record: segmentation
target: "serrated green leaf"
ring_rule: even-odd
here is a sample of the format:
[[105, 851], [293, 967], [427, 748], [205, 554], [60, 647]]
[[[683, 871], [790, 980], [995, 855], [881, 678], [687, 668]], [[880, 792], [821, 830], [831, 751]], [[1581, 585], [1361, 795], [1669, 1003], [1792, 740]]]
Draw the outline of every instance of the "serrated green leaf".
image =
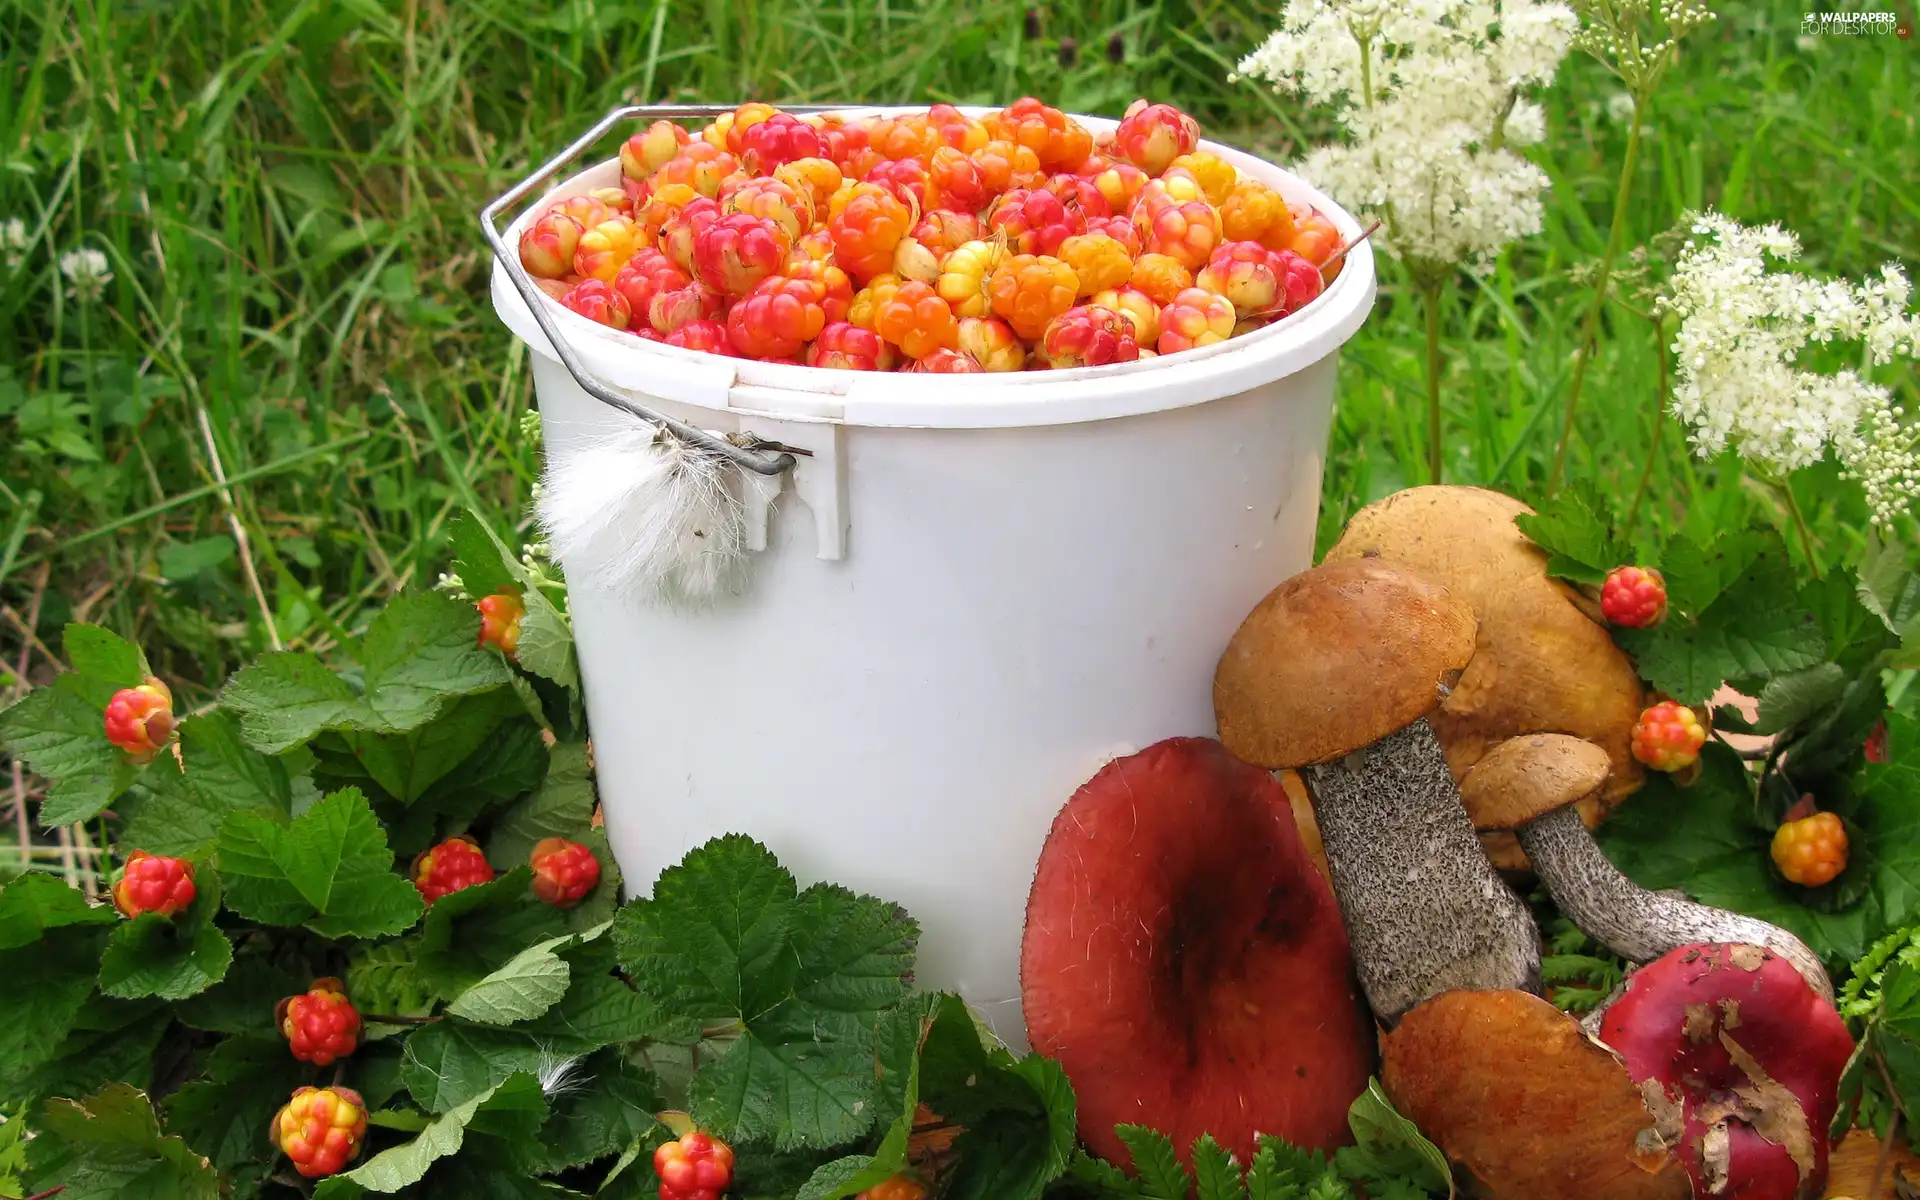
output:
[[537, 587], [528, 587], [523, 594], [524, 610], [516, 652], [517, 660], [522, 667], [576, 693], [580, 688], [574, 638], [570, 618], [559, 610]]
[[[1889, 762], [1882, 764], [1865, 763], [1857, 780], [1859, 805], [1853, 816], [1874, 855], [1874, 883], [1876, 896], [1888, 927], [1901, 927], [1920, 920], [1920, 724], [1901, 713], [1887, 713]], [[1845, 957], [1857, 958], [1860, 950], [1853, 948]]]
[[421, 1029], [409, 1036], [401, 1069], [402, 1080], [417, 1104], [430, 1113], [442, 1113], [470, 1103], [493, 1089], [516, 1071], [537, 1072], [552, 1062], [553, 1052], [541, 1048], [531, 1037], [519, 1032], [446, 1019]]
[[209, 1161], [192, 1151], [181, 1138], [164, 1136], [146, 1094], [126, 1084], [115, 1084], [82, 1101], [59, 1099], [48, 1101], [42, 1122], [43, 1136], [36, 1139], [30, 1152], [32, 1187], [60, 1187], [63, 1200], [124, 1200], [127, 1196], [148, 1200], [217, 1200], [220, 1191], [217, 1173]]
[[1779, 676], [1768, 681], [1759, 698], [1759, 713], [1754, 728], [1760, 734], [1776, 734], [1817, 715], [1836, 702], [1848, 683], [1846, 671], [1838, 663], [1829, 662]]
[[16, 877], [0, 889], [0, 951], [39, 941], [45, 931], [70, 925], [113, 924], [117, 918], [113, 908], [103, 905], [91, 905], [78, 889], [51, 875], [40, 872], [29, 872]]
[[85, 685], [80, 676], [64, 673], [47, 686], [32, 691], [0, 714], [0, 743], [35, 773], [52, 781], [52, 786], [41, 802], [38, 818], [47, 829], [93, 818], [131, 785], [138, 771], [123, 753], [106, 741], [103, 723], [103, 702], [97, 706], [83, 694]]
[[1233, 1155], [1222, 1147], [1212, 1136], [1203, 1134], [1193, 1142], [1189, 1155], [1196, 1188], [1196, 1200], [1247, 1200], [1240, 1165]]
[[149, 913], [119, 924], [112, 932], [100, 962], [99, 985], [104, 994], [125, 999], [151, 997], [178, 1001], [200, 994], [223, 978], [233, 958], [232, 944], [212, 922], [220, 903], [219, 878], [211, 871], [200, 871], [195, 899], [187, 909], [171, 918]]
[[418, 975], [415, 958], [415, 940], [407, 939], [388, 943], [361, 942], [355, 945], [348, 959], [346, 980], [349, 994], [363, 1012], [392, 1016], [422, 1016], [430, 1012], [434, 999], [433, 989]]
[[129, 811], [122, 841], [157, 854], [194, 858], [212, 854], [224, 818], [236, 812], [255, 812], [285, 818], [292, 808], [292, 782], [283, 761], [257, 752], [243, 741], [237, 719], [223, 709], [186, 719], [180, 726], [182, 769], [175, 769], [170, 759], [159, 759], [140, 779], [147, 793]]
[[524, 1148], [529, 1156], [523, 1165], [530, 1172], [544, 1174], [587, 1163], [621, 1152], [626, 1146], [665, 1130], [651, 1115], [664, 1106], [650, 1074], [627, 1060], [618, 1049], [607, 1049], [585, 1060], [578, 1069], [573, 1083], [554, 1094], [551, 1115], [535, 1139]]
[[556, 953], [556, 948], [572, 940], [569, 934], [542, 941], [522, 950], [497, 969], [465, 989], [447, 1005], [446, 1013], [482, 1024], [508, 1025], [538, 1017], [560, 1000], [567, 992], [571, 977], [569, 964]]
[[[1128, 1200], [1143, 1195], [1139, 1186], [1117, 1166], [1095, 1157], [1082, 1150], [1076, 1150], [1065, 1177], [1076, 1184], [1093, 1191], [1100, 1200]], [[1256, 1198], [1256, 1200], [1291, 1200], [1290, 1194], [1277, 1193]]]
[[1714, 604], [1766, 551], [1781, 553], [1778, 537], [1770, 532], [1744, 530], [1718, 534], [1710, 543], [1703, 544], [1685, 536], [1677, 537], [1665, 547], [1661, 556], [1660, 568], [1667, 587], [1670, 612], [1694, 618]]
[[268, 1160], [274, 1155], [262, 1132], [295, 1088], [310, 1081], [311, 1068], [290, 1056], [284, 1038], [232, 1037], [219, 1042], [200, 1062], [200, 1075], [164, 1101], [165, 1129], [207, 1155], [220, 1171], [230, 1171], [243, 1162]]
[[540, 902], [530, 891], [531, 871], [523, 866], [487, 882], [443, 896], [427, 912], [415, 952], [418, 977], [444, 999], [452, 1000], [501, 967], [524, 947], [569, 933], [561, 912]]
[[1398, 1154], [1422, 1165], [1425, 1174], [1417, 1182], [1428, 1190], [1448, 1194], [1452, 1192], [1451, 1168], [1444, 1153], [1421, 1133], [1415, 1124], [1397, 1112], [1377, 1079], [1371, 1079], [1367, 1088], [1349, 1107], [1349, 1125], [1359, 1145], [1378, 1156]]
[[478, 1093], [463, 1103], [444, 1112], [426, 1126], [414, 1140], [381, 1152], [345, 1174], [325, 1181], [314, 1191], [314, 1200], [330, 1200], [334, 1197], [357, 1195], [359, 1189], [380, 1193], [393, 1193], [421, 1181], [436, 1161], [458, 1153], [465, 1142], [469, 1125], [487, 1102], [491, 1100], [507, 1082], [504, 1077], [500, 1082]]
[[1116, 1125], [1115, 1133], [1128, 1151], [1132, 1169], [1142, 1188], [1142, 1194], [1152, 1200], [1186, 1200], [1192, 1185], [1186, 1172], [1180, 1163], [1173, 1143], [1163, 1134], [1149, 1127], [1131, 1124]]
[[521, 592], [523, 582], [519, 572], [509, 568], [505, 547], [479, 517], [470, 510], [465, 510], [449, 526], [449, 540], [453, 553], [453, 570], [459, 577], [466, 592], [475, 600], [502, 591]]
[[228, 887], [228, 906], [242, 915], [267, 924], [305, 924], [325, 937], [373, 937], [399, 933], [414, 924], [424, 909], [420, 895], [410, 882], [392, 873], [393, 857], [377, 818], [359, 791], [350, 788], [327, 796], [301, 816], [283, 824], [257, 812], [232, 815], [224, 822], [218, 842], [220, 872]]
[[312, 654], [291, 652], [265, 653], [233, 676], [221, 693], [222, 704], [240, 714], [242, 731], [249, 744], [262, 752], [276, 754], [311, 739], [324, 730], [349, 727], [363, 710], [359, 695]]
[[1076, 1114], [1073, 1092], [1057, 1062], [1033, 1054], [1017, 1061], [996, 1043], [984, 1042], [981, 1027], [957, 996], [941, 996], [921, 1050], [920, 1097], [935, 1111], [967, 1130], [954, 1145], [957, 1160], [946, 1195], [957, 1200], [1031, 1200], [1066, 1169], [1072, 1155]]
[[412, 802], [489, 742], [503, 722], [520, 714], [520, 705], [512, 692], [503, 688], [486, 693], [454, 699], [432, 720], [404, 734], [386, 735], [348, 731], [346, 741], [380, 787], [403, 804]]
[[73, 671], [106, 687], [108, 697], [114, 691], [141, 685], [149, 674], [145, 658], [139, 648], [103, 627], [82, 623], [69, 623], [63, 630], [63, 650]]
[[1897, 540], [1890, 540], [1878, 531], [1869, 531], [1866, 548], [1858, 571], [1857, 594], [1862, 604], [1882, 622], [1890, 632], [1904, 635], [1920, 616], [1920, 576], [1909, 567], [1909, 549]]
[[1608, 511], [1604, 501], [1587, 483], [1575, 483], [1541, 505], [1534, 514], [1521, 514], [1515, 518], [1515, 524], [1529, 539], [1549, 553], [1549, 574], [1581, 583], [1598, 585], [1613, 567], [1632, 560], [1632, 549], [1614, 537], [1604, 514]]
[[[516, 705], [509, 720], [496, 727], [484, 744], [427, 789], [414, 806], [427, 808], [457, 822], [472, 822], [495, 807], [534, 792], [547, 776], [550, 755], [537, 724], [520, 718], [520, 709]], [[491, 694], [510, 699], [515, 693], [504, 691]]]
[[125, 1083], [144, 1089], [151, 1085], [157, 1045], [173, 1025], [167, 1004], [153, 999], [132, 1001], [109, 998], [96, 991], [84, 1000], [65, 1034], [43, 1052], [46, 1060], [16, 1081], [0, 1082], [0, 1094], [29, 1098], [74, 1097], [88, 1095], [112, 1083]]
[[1782, 559], [1766, 559], [1755, 565], [1692, 622], [1672, 618], [1652, 629], [1616, 631], [1616, 640], [1633, 655], [1642, 676], [1655, 688], [1686, 704], [1705, 703], [1724, 681], [1757, 681], [1815, 666], [1825, 658], [1825, 638], [1815, 618], [1795, 601], [1792, 571]]
[[668, 1013], [648, 995], [630, 986], [616, 975], [612, 948], [603, 940], [565, 950], [562, 955], [570, 964], [572, 981], [564, 998], [544, 1014], [518, 1027], [521, 1031], [556, 1050], [571, 1054], [585, 1053], [605, 1045], [643, 1040], [690, 1044], [698, 1038], [701, 1027], [699, 1020]]
[[[53, 929], [34, 943], [0, 952], [0, 979], [6, 980], [8, 997], [4, 1021], [0, 1021], [0, 1085], [11, 1083], [45, 1063], [60, 1051], [61, 1043], [95, 987], [101, 953], [108, 935], [100, 928], [76, 925]], [[0, 1086], [0, 1092], [13, 1093]]]
[[545, 777], [538, 790], [508, 810], [496, 821], [487, 845], [488, 860], [500, 871], [527, 864], [533, 845], [547, 837], [557, 836], [577, 840], [589, 830], [596, 799], [586, 744], [582, 742], [558, 743], [551, 750]]
[[1282, 1176], [1275, 1152], [1271, 1146], [1259, 1146], [1245, 1178], [1249, 1200], [1289, 1200], [1298, 1195], [1298, 1189]]
[[935, 996], [914, 996], [881, 1017], [875, 1059], [881, 1073], [877, 1097], [887, 1130], [872, 1154], [848, 1155], [819, 1166], [800, 1189], [795, 1200], [840, 1200], [877, 1186], [907, 1168], [909, 1145], [919, 1105], [919, 1043], [932, 1019]]
[[[282, 1037], [272, 1015], [279, 1000], [305, 991], [313, 979], [312, 971], [283, 945], [278, 958], [261, 953], [238, 953], [222, 980], [176, 1011], [181, 1024], [203, 1031], [238, 1035], [243, 1039], [272, 1039]], [[366, 1006], [357, 992], [351, 992], [357, 1005]]]
[[510, 672], [497, 655], [478, 648], [479, 615], [471, 603], [438, 593], [410, 593], [395, 598], [371, 624], [357, 651], [365, 673], [365, 705], [377, 718], [385, 732], [404, 732], [432, 720], [449, 700], [506, 685]]

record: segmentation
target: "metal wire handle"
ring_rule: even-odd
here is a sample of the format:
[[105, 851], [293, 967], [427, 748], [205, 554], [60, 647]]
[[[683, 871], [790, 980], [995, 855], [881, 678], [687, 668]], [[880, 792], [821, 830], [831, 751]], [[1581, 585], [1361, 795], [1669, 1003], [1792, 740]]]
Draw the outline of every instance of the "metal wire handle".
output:
[[[553, 157], [485, 206], [480, 213], [481, 228], [495, 255], [564, 366], [583, 390], [602, 402], [668, 430], [684, 441], [729, 459], [745, 469], [767, 476], [779, 475], [797, 462], [792, 452], [744, 446], [671, 417], [622, 395], [592, 377], [546, 310], [546, 295], [535, 285], [514, 251], [507, 245], [497, 223], [502, 212], [514, 206], [623, 120], [642, 118], [674, 120], [712, 118], [734, 111], [734, 106], [708, 105], [631, 105], [615, 108]], [[859, 106], [816, 105], [812, 106], [783, 106], [783, 111], [801, 113], [839, 111]]]

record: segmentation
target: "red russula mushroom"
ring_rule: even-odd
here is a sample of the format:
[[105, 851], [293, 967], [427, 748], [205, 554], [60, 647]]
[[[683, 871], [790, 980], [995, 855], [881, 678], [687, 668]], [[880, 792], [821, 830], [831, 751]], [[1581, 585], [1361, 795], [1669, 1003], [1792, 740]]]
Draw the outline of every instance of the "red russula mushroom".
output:
[[1743, 944], [1694, 944], [1677, 948], [1630, 974], [1623, 995], [1603, 1013], [1599, 1038], [1620, 1053], [1649, 1106], [1666, 1127], [1680, 1129], [1676, 1150], [1699, 1196], [1735, 1200], [1806, 1200], [1819, 1195], [1828, 1171], [1828, 1128], [1836, 1110], [1838, 1082], [1853, 1049], [1852, 1039], [1831, 1002], [1817, 993], [1788, 961], [1766, 948]]
[[1061, 809], [1043, 848], [1029, 900], [1021, 961], [1022, 995], [1030, 1042], [1063, 1065], [1078, 1096], [1080, 1137], [1100, 1155], [1125, 1163], [1115, 1123], [1141, 1123], [1161, 1129], [1184, 1151], [1200, 1133], [1209, 1133], [1246, 1162], [1254, 1155], [1256, 1133], [1269, 1133], [1308, 1147], [1330, 1149], [1348, 1140], [1348, 1103], [1367, 1085], [1374, 1040], [1354, 979], [1345, 932], [1331, 890], [1303, 847], [1284, 791], [1267, 772], [1237, 761], [1211, 738], [1173, 738], [1108, 764]]

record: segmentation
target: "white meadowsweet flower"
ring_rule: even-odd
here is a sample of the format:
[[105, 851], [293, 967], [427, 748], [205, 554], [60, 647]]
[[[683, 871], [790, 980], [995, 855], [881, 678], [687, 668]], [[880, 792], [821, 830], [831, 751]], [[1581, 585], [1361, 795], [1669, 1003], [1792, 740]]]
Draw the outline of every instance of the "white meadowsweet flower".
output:
[[99, 300], [112, 276], [108, 260], [104, 253], [94, 247], [82, 247], [62, 255], [58, 262], [58, 269], [77, 299], [84, 304], [90, 304]]
[[1889, 390], [1852, 370], [1816, 371], [1800, 362], [1809, 343], [1860, 342], [1873, 363], [1920, 357], [1920, 318], [1906, 309], [1912, 288], [1900, 267], [1889, 264], [1865, 284], [1815, 279], [1790, 270], [1773, 270], [1773, 261], [1790, 264], [1799, 254], [1798, 238], [1774, 224], [1753, 229], [1711, 211], [1695, 221], [1692, 241], [1676, 265], [1659, 307], [1680, 318], [1672, 348], [1677, 360], [1672, 412], [1689, 427], [1697, 454], [1707, 458], [1729, 448], [1766, 470], [1783, 473], [1818, 462], [1829, 451], [1864, 488], [1875, 526], [1896, 517], [1920, 491], [1920, 450]]
[[29, 238], [24, 221], [16, 216], [0, 224], [0, 257], [9, 272], [18, 270], [23, 263]]
[[1431, 270], [1491, 256], [1511, 241], [1541, 229], [1541, 195], [1550, 182], [1546, 174], [1512, 149], [1544, 139], [1545, 113], [1522, 93], [1551, 79], [1579, 27], [1573, 10], [1563, 3], [1528, 0], [1287, 0], [1278, 30], [1240, 64], [1237, 76], [1261, 78], [1334, 110], [1350, 136], [1307, 157], [1301, 172], [1348, 205], [1374, 211], [1384, 219], [1383, 249]]

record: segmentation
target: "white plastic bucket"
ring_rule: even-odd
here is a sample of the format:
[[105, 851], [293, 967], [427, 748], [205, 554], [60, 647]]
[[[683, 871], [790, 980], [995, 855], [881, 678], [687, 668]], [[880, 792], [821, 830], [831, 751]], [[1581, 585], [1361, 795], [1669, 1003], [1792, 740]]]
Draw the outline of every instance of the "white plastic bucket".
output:
[[[811, 450], [785, 481], [744, 591], [703, 612], [673, 611], [578, 587], [570, 596], [609, 839], [630, 888], [641, 888], [707, 838], [738, 831], [765, 842], [805, 883], [826, 879], [902, 903], [920, 921], [919, 983], [958, 990], [1013, 1044], [1023, 1044], [1017, 963], [1027, 892], [1045, 835], [1058, 808], [1105, 760], [1173, 735], [1212, 734], [1211, 680], [1216, 659], [1244, 614], [1279, 580], [1310, 565], [1338, 351], [1372, 308], [1373, 255], [1363, 242], [1319, 300], [1268, 329], [1181, 355], [1113, 367], [964, 376], [823, 371], [696, 354], [618, 334], [547, 301], [570, 344], [599, 379], [703, 429], [750, 432]], [[558, 361], [501, 265], [491, 288], [498, 315], [530, 348], [548, 455], [567, 456], [628, 420], [585, 393]], [[1301, 180], [1249, 154], [1206, 143], [1241, 171], [1327, 213], [1347, 239], [1361, 232], [1354, 219]], [[616, 160], [573, 176], [537, 204], [619, 181]]]

